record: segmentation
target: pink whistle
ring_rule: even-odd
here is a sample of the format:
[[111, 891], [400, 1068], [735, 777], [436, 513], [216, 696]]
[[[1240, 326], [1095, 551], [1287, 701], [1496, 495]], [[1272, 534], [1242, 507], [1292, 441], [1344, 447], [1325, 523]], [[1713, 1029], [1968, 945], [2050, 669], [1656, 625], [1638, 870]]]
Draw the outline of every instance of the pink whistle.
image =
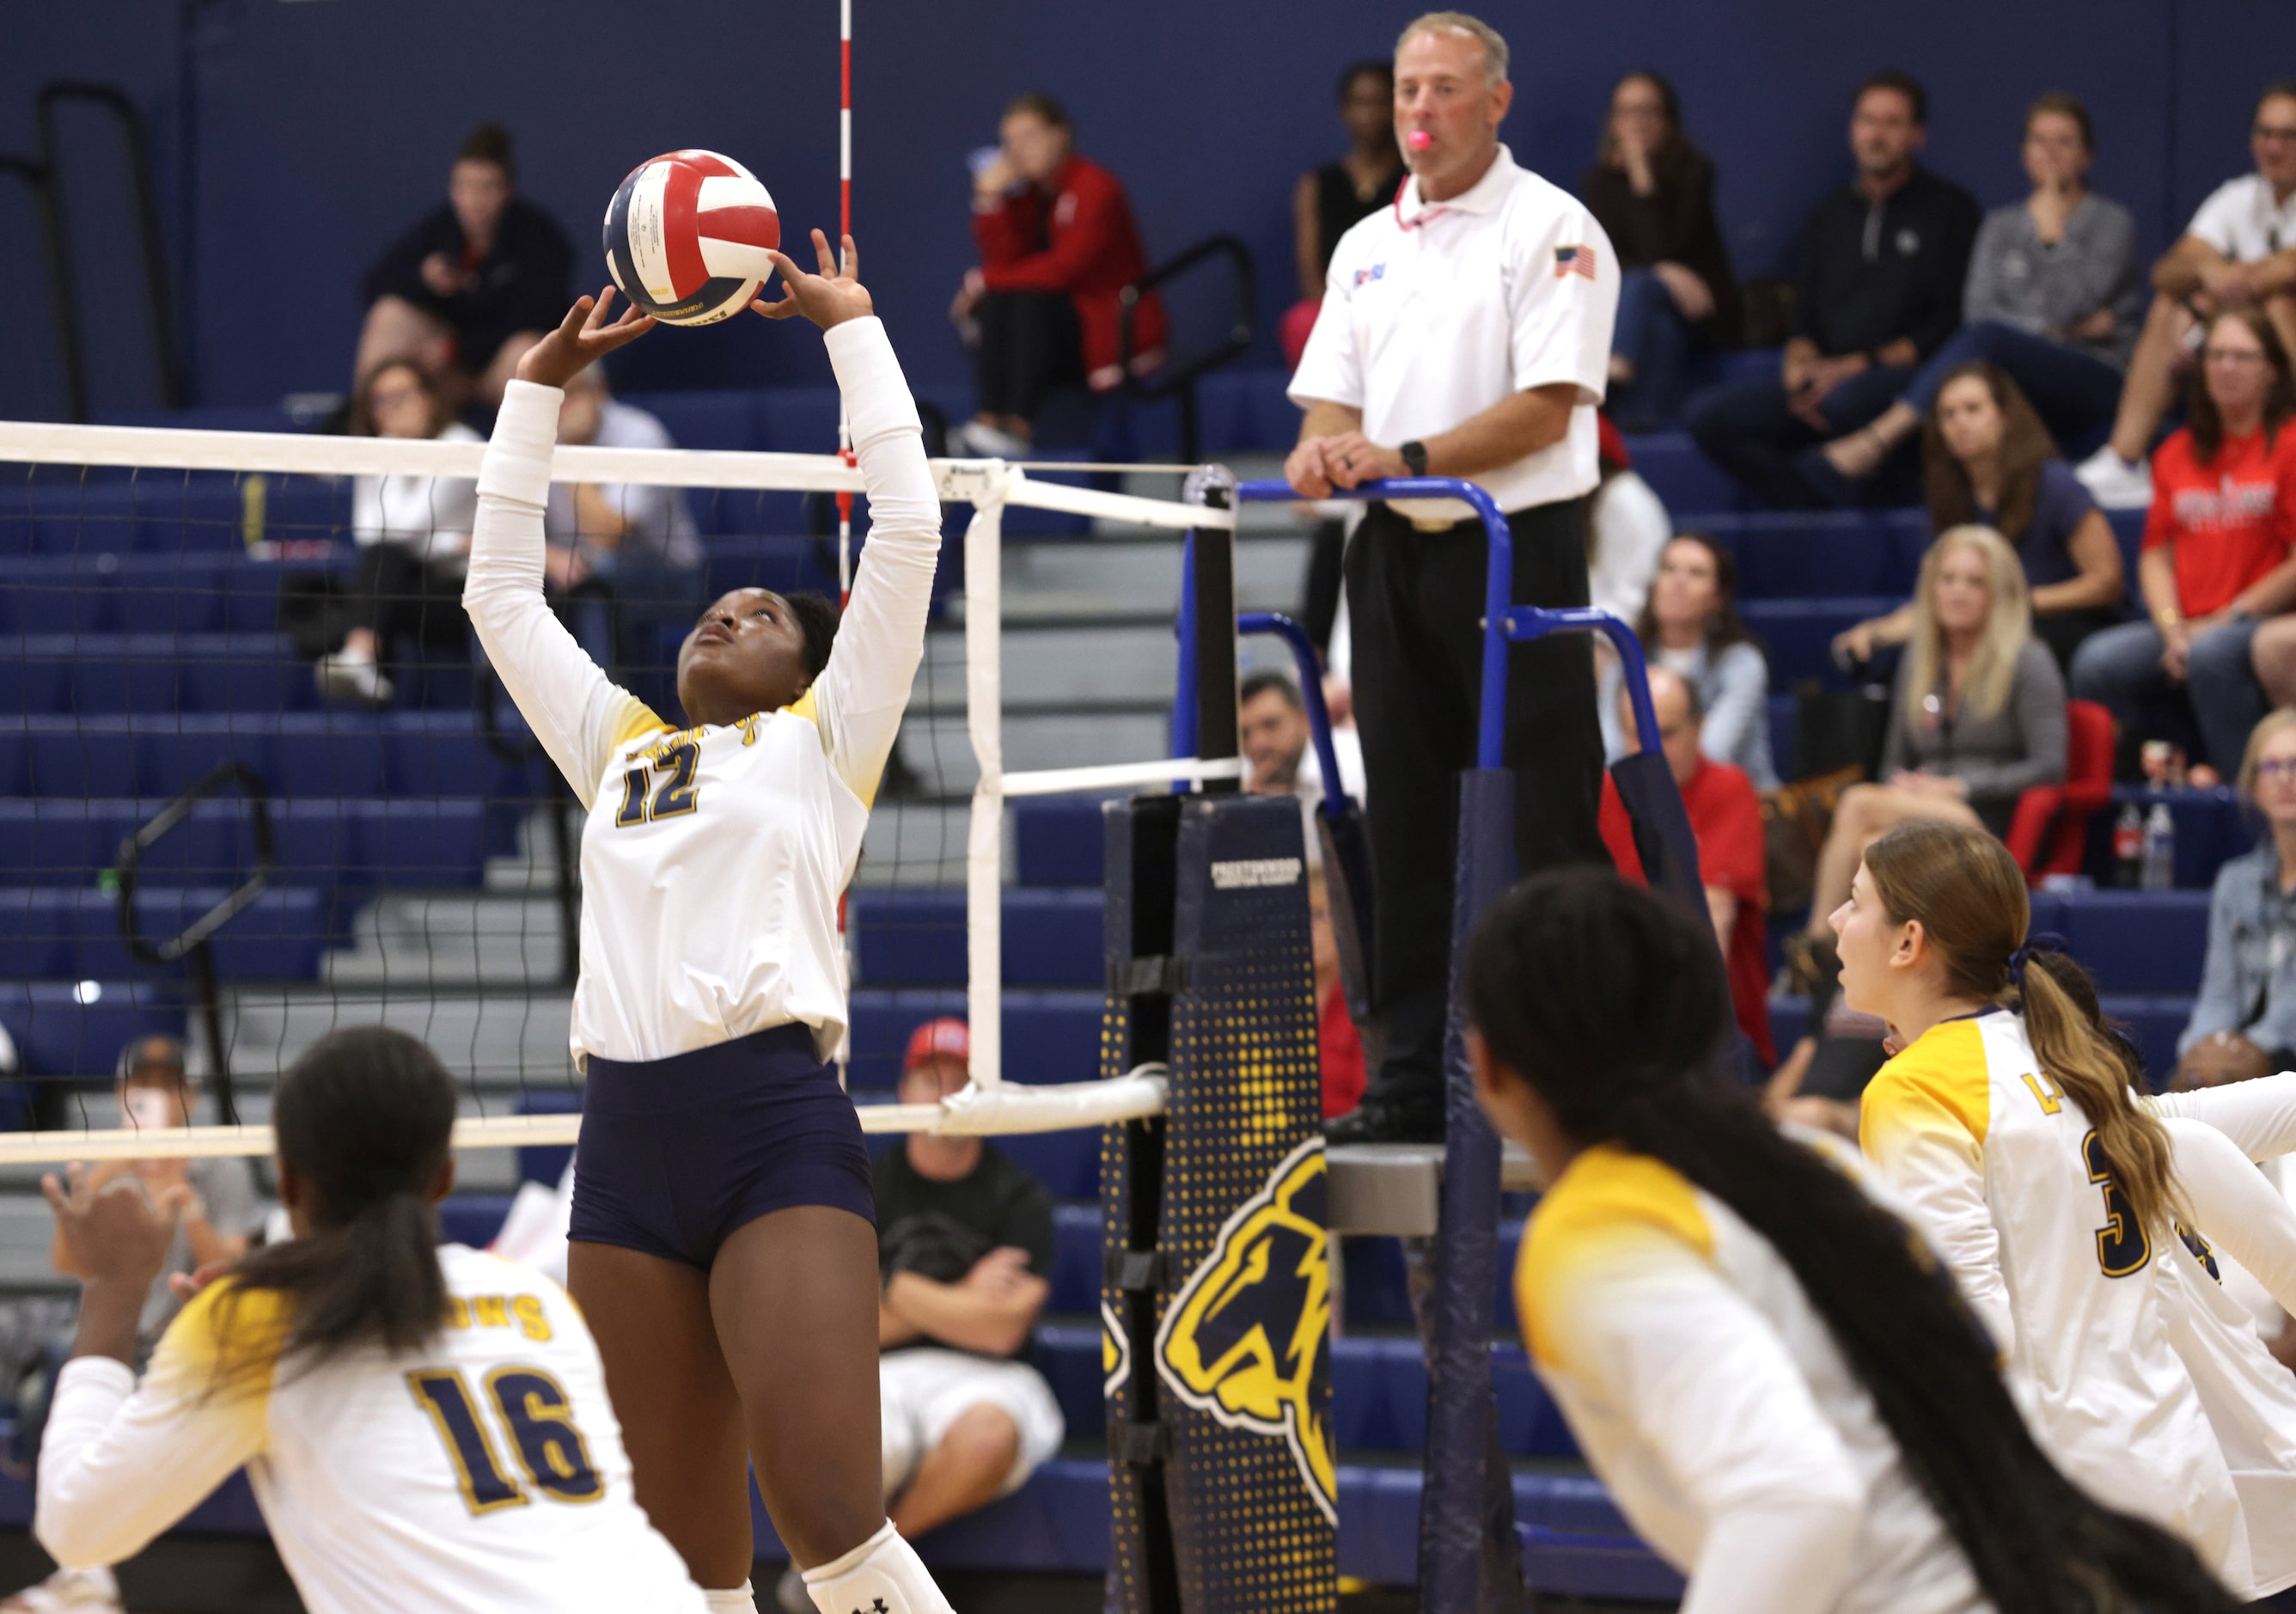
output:
[[1406, 143], [1413, 151], [1423, 151], [1432, 144], [1432, 135], [1424, 129], [1414, 128], [1407, 133], [1406, 139]]

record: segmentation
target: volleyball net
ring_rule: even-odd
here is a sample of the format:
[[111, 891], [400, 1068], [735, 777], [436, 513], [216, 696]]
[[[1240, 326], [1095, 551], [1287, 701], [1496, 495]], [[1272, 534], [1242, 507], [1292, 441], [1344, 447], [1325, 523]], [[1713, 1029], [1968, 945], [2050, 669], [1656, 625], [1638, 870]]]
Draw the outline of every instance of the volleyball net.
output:
[[[457, 1144], [469, 1148], [567, 1145], [577, 1134], [578, 1087], [564, 1044], [576, 952], [581, 813], [475, 649], [456, 596], [483, 443], [0, 422], [0, 1025], [12, 1045], [0, 1162], [267, 1152], [270, 1086], [315, 1037], [339, 1025], [388, 1022], [423, 1037], [465, 1081]], [[1098, 1075], [1103, 971], [1088, 942], [1069, 986], [1031, 998], [1018, 1072], [1005, 1047], [1004, 901], [1015, 846], [1008, 804], [1237, 777], [1237, 760], [1162, 759], [1161, 726], [1135, 760], [1065, 765], [1076, 744], [1037, 725], [1008, 766], [1001, 651], [1007, 524], [1027, 537], [1232, 530], [1232, 511], [1119, 492], [1056, 468], [935, 461], [947, 520], [926, 653], [848, 902], [855, 1007], [848, 1068], [857, 1095], [885, 1097], [913, 1028], [943, 1013], [970, 1020], [973, 1086], [939, 1105], [863, 1104], [867, 1130], [989, 1133], [1097, 1125], [1157, 1111], [1164, 1096], [1158, 1069]], [[676, 650], [702, 602], [736, 586], [837, 592], [836, 510], [862, 494], [860, 473], [834, 455], [562, 447], [555, 455], [551, 531], [553, 607], [594, 657], [659, 710], [674, 715]], [[162, 1129], [127, 1127], [111, 1091], [123, 1048], [151, 1033], [186, 1037], [215, 1124]], [[344, 651], [360, 633], [376, 635], [375, 684]]]

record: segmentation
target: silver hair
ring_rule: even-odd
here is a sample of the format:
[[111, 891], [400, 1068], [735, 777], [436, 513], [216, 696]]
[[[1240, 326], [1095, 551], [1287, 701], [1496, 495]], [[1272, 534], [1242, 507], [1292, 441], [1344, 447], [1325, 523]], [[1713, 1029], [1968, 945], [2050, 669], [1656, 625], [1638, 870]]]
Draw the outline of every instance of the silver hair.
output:
[[1456, 11], [1435, 11], [1422, 15], [1407, 24], [1397, 39], [1398, 53], [1414, 35], [1452, 32], [1467, 33], [1481, 45], [1485, 56], [1486, 81], [1493, 85], [1506, 81], [1510, 59], [1509, 48], [1504, 37], [1488, 24], [1471, 14]]

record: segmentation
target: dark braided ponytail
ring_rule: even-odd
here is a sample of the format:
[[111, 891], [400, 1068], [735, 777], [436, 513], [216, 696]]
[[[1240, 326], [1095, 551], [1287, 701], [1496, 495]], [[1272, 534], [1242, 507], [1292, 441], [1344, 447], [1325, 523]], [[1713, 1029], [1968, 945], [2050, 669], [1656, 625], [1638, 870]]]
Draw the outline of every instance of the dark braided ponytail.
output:
[[1784, 1260], [1872, 1400], [1914, 1477], [2000, 1614], [2136, 1614], [2136, 1610], [2228, 1611], [2238, 1606], [2188, 1546], [2152, 1523], [2105, 1509], [2069, 1480], [2037, 1446], [1998, 1374], [1996, 1348], [1923, 1243], [1820, 1156], [1779, 1133], [1743, 1087], [1728, 1083], [1716, 1057], [1731, 1020], [1726, 983], [1704, 918], [1603, 871], [1574, 867], [1538, 875], [1501, 899], [1479, 926], [1464, 965], [1467, 1015], [1506, 1079], [1527, 1082], [1575, 1143], [1611, 1143], [1661, 1162], [1731, 1208]]

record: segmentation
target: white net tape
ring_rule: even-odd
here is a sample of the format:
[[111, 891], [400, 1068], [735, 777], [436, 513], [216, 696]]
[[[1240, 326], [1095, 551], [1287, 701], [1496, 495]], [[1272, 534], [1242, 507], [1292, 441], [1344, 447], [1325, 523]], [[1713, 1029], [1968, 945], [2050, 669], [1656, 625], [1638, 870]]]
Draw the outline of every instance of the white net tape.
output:
[[[967, 1007], [972, 1035], [973, 1086], [938, 1105], [863, 1104], [864, 1130], [978, 1135], [1088, 1127], [1157, 1113], [1163, 1108], [1163, 1072], [1152, 1066], [1115, 1079], [1006, 1085], [1001, 1026], [1004, 815], [1007, 799], [1236, 777], [1239, 763], [1190, 758], [1007, 773], [1003, 765], [1001, 555], [1004, 512], [1025, 508], [1168, 531], [1234, 525], [1234, 512], [1044, 479], [1004, 462], [938, 461], [932, 465], [944, 500], [974, 507], [965, 542], [964, 639], [966, 731], [979, 776], [972, 795], [965, 854]], [[480, 443], [0, 422], [0, 465], [49, 468], [48, 476], [100, 468], [327, 479], [379, 476], [475, 479], [485, 447]], [[554, 481], [783, 493], [865, 492], [859, 472], [832, 455], [565, 447], [555, 453]], [[0, 1165], [86, 1159], [263, 1154], [273, 1146], [268, 1127], [251, 1125], [115, 1131], [96, 1127], [0, 1132]], [[469, 1149], [562, 1144], [574, 1141], [578, 1115], [471, 1116], [457, 1125], [456, 1144]]]

